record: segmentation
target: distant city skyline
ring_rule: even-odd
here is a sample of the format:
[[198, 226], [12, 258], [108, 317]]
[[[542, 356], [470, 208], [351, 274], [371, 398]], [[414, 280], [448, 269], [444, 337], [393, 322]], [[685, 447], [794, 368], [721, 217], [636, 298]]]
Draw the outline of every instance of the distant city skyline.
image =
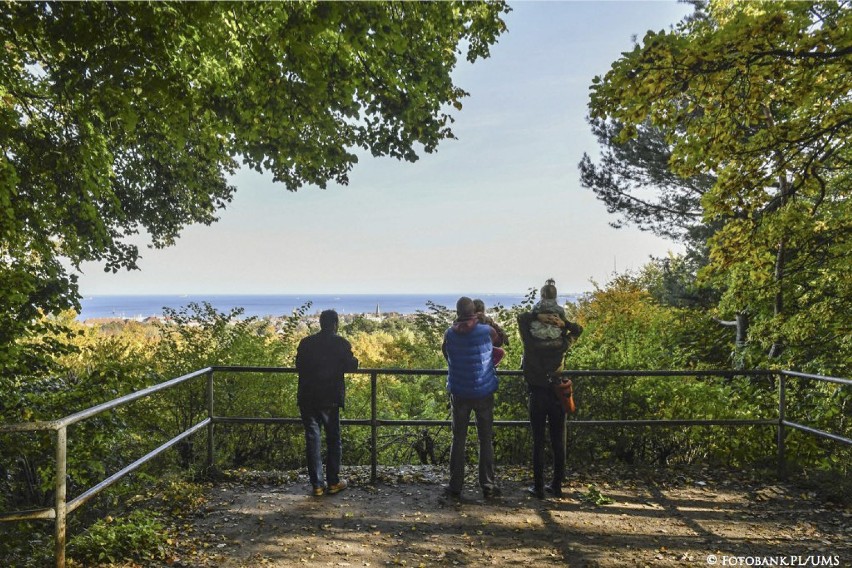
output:
[[591, 192], [580, 187], [577, 165], [584, 152], [597, 156], [597, 145], [586, 122], [588, 89], [594, 75], [603, 75], [622, 52], [632, 49], [632, 37], [642, 38], [648, 29], [666, 29], [692, 10], [691, 6], [669, 1], [512, 3], [513, 12], [505, 16], [509, 30], [492, 49], [491, 58], [470, 65], [461, 58], [454, 75], [456, 84], [470, 93], [452, 127], [459, 140], [445, 140], [434, 154], [423, 154], [415, 164], [361, 153], [346, 188], [332, 184], [325, 190], [307, 186], [292, 194], [268, 175], [242, 169], [230, 180], [238, 188], [233, 201], [213, 225], [187, 227], [172, 247], [160, 250], [144, 249], [145, 238], [138, 239], [142, 253], [138, 271], [107, 273], [96, 263], [84, 263], [79, 281], [83, 296], [118, 294], [478, 293], [522, 293], [554, 277], [562, 295], [592, 290], [592, 280], [604, 284], [616, 270], [638, 269], [652, 257], [682, 250], [679, 245], [631, 227], [615, 229], [608, 224], [615, 220]]

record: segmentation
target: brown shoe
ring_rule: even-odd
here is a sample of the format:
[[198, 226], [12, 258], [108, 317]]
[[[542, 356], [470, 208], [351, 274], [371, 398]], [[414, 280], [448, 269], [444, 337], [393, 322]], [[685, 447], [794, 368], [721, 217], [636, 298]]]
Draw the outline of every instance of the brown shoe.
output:
[[312, 493], [313, 496], [318, 497], [324, 495], [325, 491], [325, 487], [323, 486], [318, 486], [313, 488]]
[[348, 483], [345, 479], [341, 479], [337, 484], [331, 485], [327, 487], [327, 493], [331, 495], [338, 493], [342, 491], [348, 487]]

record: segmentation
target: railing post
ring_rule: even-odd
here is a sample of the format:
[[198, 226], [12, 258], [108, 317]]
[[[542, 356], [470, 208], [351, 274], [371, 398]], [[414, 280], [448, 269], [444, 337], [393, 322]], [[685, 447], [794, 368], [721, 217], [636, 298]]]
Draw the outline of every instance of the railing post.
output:
[[378, 459], [377, 438], [378, 421], [377, 416], [377, 372], [373, 371], [371, 374], [371, 483], [374, 484], [377, 482], [377, 463]]
[[[562, 426], [563, 430], [563, 455], [565, 458], [565, 464], [567, 464], [568, 454], [568, 413], [564, 411], [564, 417]], [[563, 381], [566, 376], [562, 376]], [[573, 388], [573, 379], [572, 381], [572, 390]], [[573, 393], [573, 389], [571, 392]]]
[[777, 464], [779, 477], [784, 478], [786, 475], [785, 436], [785, 427], [784, 423], [786, 419], [786, 376], [782, 371], [779, 376], [779, 398], [778, 415], [777, 438]]
[[67, 467], [67, 426], [63, 425], [56, 430], [56, 461], [55, 484], [55, 556], [56, 568], [65, 568], [66, 562], [66, 518], [67, 514], [66, 503], [67, 483], [66, 479]]
[[567, 463], [568, 457], [568, 434], [569, 430], [568, 425], [569, 421], [567, 412], [565, 412], [564, 415], [562, 427], [563, 429], [563, 455], [565, 458], [565, 463]]
[[214, 383], [213, 379], [214, 371], [211, 369], [207, 374], [207, 397], [208, 417], [210, 421], [207, 427], [207, 464], [208, 474], [212, 474], [215, 462], [214, 427], [213, 419], [214, 415]]

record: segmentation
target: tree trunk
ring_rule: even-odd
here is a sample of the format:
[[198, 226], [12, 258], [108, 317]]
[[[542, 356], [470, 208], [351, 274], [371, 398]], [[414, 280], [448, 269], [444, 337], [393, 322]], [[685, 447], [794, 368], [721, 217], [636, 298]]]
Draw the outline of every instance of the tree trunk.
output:
[[[776, 288], [774, 299], [773, 313], [775, 321], [779, 321], [784, 312], [784, 305], [783, 286], [785, 259], [785, 240], [783, 236], [779, 243], [776, 258], [774, 277]], [[783, 350], [783, 338], [780, 333], [776, 330], [775, 337], [768, 355], [770, 359], [779, 357]]]
[[[779, 324], [784, 313], [784, 286], [786, 240], [782, 233], [778, 245], [774, 273], [775, 292], [773, 304], [773, 310], [774, 320]], [[775, 151], [775, 159], [780, 171], [778, 176], [780, 204], [778, 209], [782, 210], [787, 204], [791, 195], [791, 185], [783, 168], [782, 156]], [[774, 332], [773, 343], [768, 354], [770, 359], [779, 357], [784, 349], [784, 337], [777, 328]], [[771, 128], [775, 125], [771, 110], [768, 106], [764, 107], [765, 116]]]

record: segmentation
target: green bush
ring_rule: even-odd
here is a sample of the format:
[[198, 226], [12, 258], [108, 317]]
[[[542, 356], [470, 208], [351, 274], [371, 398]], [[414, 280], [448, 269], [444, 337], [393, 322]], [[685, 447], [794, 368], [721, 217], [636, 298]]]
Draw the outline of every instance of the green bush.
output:
[[[170, 311], [171, 322], [155, 326], [126, 322], [86, 326], [65, 317], [75, 349], [60, 350], [51, 372], [24, 377], [16, 388], [0, 392], [0, 416], [7, 421], [53, 419], [208, 365], [291, 366], [298, 341], [312, 330], [303, 318], [307, 305], [282, 320], [240, 319], [240, 309], [222, 314], [205, 302]], [[706, 306], [671, 304], [660, 291], [660, 274], [651, 267], [638, 275], [622, 275], [568, 307], [569, 317], [584, 326], [584, 332], [568, 353], [565, 369], [722, 369], [735, 367], [733, 333], [713, 320]], [[577, 419], [717, 418], [762, 419], [777, 416], [777, 378], [727, 377], [576, 378]], [[69, 493], [77, 494], [207, 416], [206, 378], [201, 377], [69, 428]], [[709, 463], [740, 467], [769, 463], [775, 458], [772, 428], [569, 428], [572, 466], [609, 458], [630, 463]], [[444, 367], [440, 340], [455, 314], [445, 307], [432, 304], [412, 318], [390, 317], [380, 321], [359, 317], [347, 319], [340, 329], [365, 367], [427, 369]], [[0, 436], [0, 502], [8, 510], [49, 505], [53, 498], [53, 436], [20, 433]], [[224, 468], [293, 469], [305, 466], [301, 425], [227, 425], [216, 426], [216, 465]], [[295, 374], [216, 372], [214, 396], [218, 416], [298, 417]], [[446, 420], [449, 416], [443, 376], [384, 375], [379, 378], [378, 409], [380, 419]], [[848, 388], [792, 379], [788, 381], [788, 414], [793, 420], [849, 437], [852, 394]], [[419, 446], [428, 438], [439, 462], [446, 453], [446, 430], [381, 429], [380, 462], [390, 465], [425, 461]], [[798, 466], [848, 470], [848, 450], [805, 436], [789, 436], [788, 458]], [[487, 306], [511, 340], [501, 369], [518, 369], [523, 351], [516, 324], [517, 313], [529, 309], [536, 298], [534, 289], [519, 306]], [[202, 471], [205, 465], [206, 435], [203, 431], [158, 458], [164, 471]], [[525, 385], [522, 379], [504, 377], [496, 397], [495, 420], [523, 420], [527, 418]], [[521, 428], [497, 433], [498, 458], [505, 463], [525, 463], [529, 457], [529, 431]], [[348, 378], [346, 418], [367, 419], [370, 415], [370, 377], [354, 374]], [[347, 464], [370, 463], [369, 428], [344, 428]]]
[[122, 560], [155, 560], [165, 558], [167, 545], [170, 538], [159, 514], [144, 510], [135, 510], [125, 517], [114, 518], [109, 516], [94, 523], [83, 533], [72, 538], [69, 543], [69, 556], [84, 566], [89, 566], [104, 563], [112, 563]]

